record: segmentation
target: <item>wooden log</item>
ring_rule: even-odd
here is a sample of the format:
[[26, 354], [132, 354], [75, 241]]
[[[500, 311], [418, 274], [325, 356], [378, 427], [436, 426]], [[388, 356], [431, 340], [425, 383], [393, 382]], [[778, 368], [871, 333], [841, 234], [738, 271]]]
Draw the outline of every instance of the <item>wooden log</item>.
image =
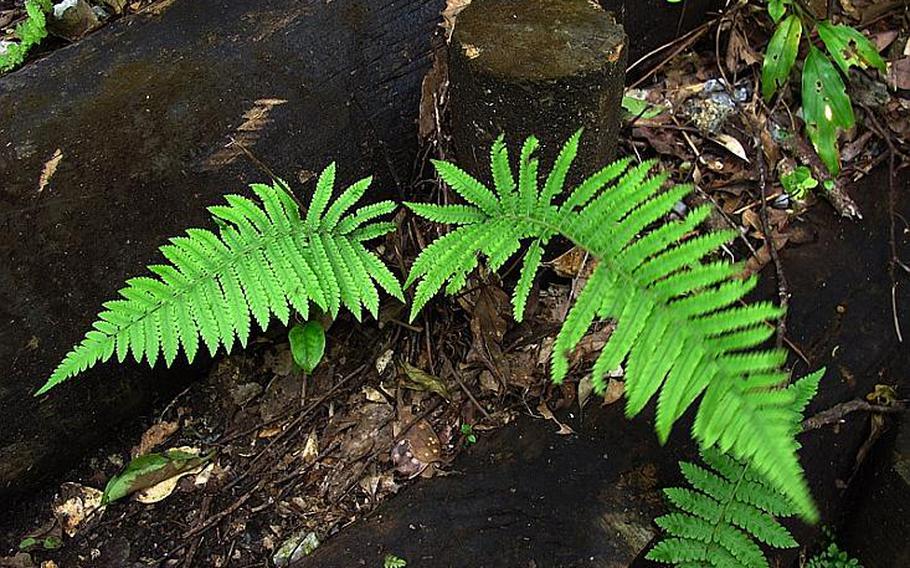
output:
[[[656, 528], [649, 520], [666, 510], [660, 489], [681, 483], [676, 459], [698, 459], [689, 434], [693, 412], [676, 426], [669, 445], [657, 445], [651, 416], [625, 420], [622, 402], [595, 409], [588, 402], [583, 425], [571, 420], [576, 436], [559, 436], [552, 422], [521, 420], [481, 439], [451, 465], [459, 474], [419, 481], [325, 543], [294, 568], [333, 568], [380, 565], [385, 554], [393, 553], [418, 566], [482, 566], [490, 568], [525, 566], [652, 566], [641, 558]], [[888, 263], [890, 254], [887, 168], [880, 168], [858, 182], [856, 196], [869, 221], [862, 224], [845, 222], [825, 207], [812, 208], [800, 227], [815, 239], [780, 251], [792, 295], [788, 319], [788, 337], [810, 361], [796, 360], [792, 367], [798, 376], [825, 366], [828, 370], [807, 412], [808, 417], [848, 399], [862, 398], [880, 383], [894, 386], [902, 397], [910, 385], [910, 352], [895, 334]], [[856, 470], [856, 456], [869, 437], [869, 414], [855, 411], [839, 422], [800, 435], [800, 457], [824, 522], [815, 527], [791, 521], [797, 540], [810, 548], [820, 529], [850, 515], [850, 502], [844, 500], [844, 486]], [[869, 484], [855, 487], [865, 503], [846, 528], [856, 530], [853, 539], [882, 546], [862, 559], [865, 566], [906, 566], [906, 507], [869, 496]], [[910, 326], [910, 291], [900, 285], [895, 302], [904, 339]], [[897, 500], [910, 493], [898, 474], [891, 472], [894, 486], [874, 488]], [[770, 565], [795, 566], [800, 548], [775, 551]], [[910, 216], [910, 192], [898, 191], [893, 209], [896, 215]], [[762, 278], [758, 298], [776, 300], [778, 292], [773, 278]], [[910, 235], [898, 235], [896, 245], [899, 258], [910, 256]], [[866, 533], [878, 523], [889, 530], [872, 538]], [[910, 174], [897, 179], [897, 189], [910, 187]]]
[[449, 49], [452, 129], [456, 157], [461, 166], [482, 179], [489, 179], [488, 152], [493, 140], [503, 132], [512, 146], [534, 133], [543, 145], [542, 162], [548, 165], [555, 157], [562, 142], [581, 126], [585, 128], [584, 141], [574, 168], [575, 172], [592, 173], [613, 158], [617, 144], [625, 69], [627, 39], [623, 29], [608, 12], [586, 0], [477, 0], [459, 14]]
[[230, 141], [238, 140], [301, 193], [313, 188], [300, 182], [337, 159], [340, 185], [371, 173], [377, 176], [370, 195], [395, 193], [396, 181], [406, 185], [416, 154], [416, 119], [420, 90], [444, 0], [264, 0], [253, 2], [210, 0], [174, 0], [154, 4], [143, 14], [123, 19], [0, 80], [0, 369], [0, 501], [55, 476], [88, 448], [94, 448], [122, 419], [143, 413], [163, 375], [185, 381], [191, 373], [153, 371], [137, 366], [102, 365], [38, 400], [31, 396], [73, 344], [81, 339], [104, 301], [114, 298], [124, 279], [141, 273], [146, 264], [161, 261], [156, 248], [189, 226], [212, 226], [204, 207], [221, 201], [224, 193], [244, 193], [248, 182], [268, 180]]

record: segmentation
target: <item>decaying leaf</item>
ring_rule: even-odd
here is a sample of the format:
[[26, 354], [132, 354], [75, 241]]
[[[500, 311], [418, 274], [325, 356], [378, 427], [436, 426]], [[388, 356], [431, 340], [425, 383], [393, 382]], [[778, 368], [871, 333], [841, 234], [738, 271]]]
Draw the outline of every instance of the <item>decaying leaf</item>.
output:
[[71, 537], [75, 536], [78, 528], [89, 516], [96, 512], [103, 513], [103, 494], [100, 490], [75, 483], [66, 482], [62, 485], [52, 507], [55, 516], [64, 532]]
[[180, 472], [175, 475], [147, 488], [136, 492], [135, 496], [135, 500], [144, 504], [150, 504], [162, 501], [173, 493], [181, 478], [191, 475], [196, 475], [197, 479], [196, 486], [203, 485], [209, 478], [214, 466], [213, 462], [207, 464], [201, 464], [192, 469]]
[[421, 475], [425, 477], [431, 477], [435, 472], [435, 467], [429, 467], [442, 461], [444, 457], [440, 441], [431, 424], [426, 419], [421, 419], [410, 428], [405, 434], [392, 448], [391, 457], [397, 471], [401, 474], [411, 478]]
[[412, 365], [405, 361], [401, 363], [402, 370], [407, 378], [404, 384], [405, 387], [410, 389], [431, 392], [435, 393], [447, 400], [451, 400], [451, 396], [445, 384], [439, 378], [424, 371]]
[[163, 481], [194, 469], [206, 462], [210, 456], [201, 456], [198, 451], [192, 448], [184, 447], [183, 448], [169, 449], [164, 452], [147, 454], [133, 459], [122, 473], [111, 478], [106, 486], [102, 497], [101, 504], [106, 504], [117, 500], [136, 492], [153, 486]]
[[282, 567], [288, 566], [313, 552], [320, 545], [320, 541], [315, 533], [304, 529], [295, 533], [282, 544], [272, 558], [275, 566]]
[[537, 407], [537, 410], [545, 419], [554, 421], [559, 427], [559, 431], [555, 432], [559, 435], [569, 435], [576, 434], [572, 428], [558, 420], [550, 409], [545, 401], [542, 400]]
[[38, 193], [40, 193], [47, 187], [55, 173], [63, 157], [63, 151], [58, 147], [52, 157], [45, 163], [39, 178]]
[[178, 422], [161, 421], [154, 424], [147, 430], [143, 434], [138, 445], [131, 452], [131, 457], [134, 458], [144, 455], [165, 441], [179, 429]]
[[454, 32], [457, 15], [471, 3], [471, 0], [447, 0], [446, 7], [442, 12], [443, 21], [440, 25], [445, 29], [447, 43], [450, 40]]
[[725, 148], [733, 154], [748, 163], [751, 162], [744, 148], [738, 139], [730, 135], [721, 133], [715, 135], [713, 140]]

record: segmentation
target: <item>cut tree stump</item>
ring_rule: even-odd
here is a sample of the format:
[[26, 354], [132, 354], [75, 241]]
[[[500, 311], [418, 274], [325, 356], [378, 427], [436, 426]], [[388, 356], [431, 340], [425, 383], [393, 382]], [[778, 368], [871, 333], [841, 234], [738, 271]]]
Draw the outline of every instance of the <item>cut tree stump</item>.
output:
[[394, 194], [408, 183], [416, 154], [416, 122], [421, 80], [427, 70], [444, 0], [262, 0], [254, 2], [211, 0], [170, 0], [153, 4], [143, 14], [127, 17], [0, 80], [0, 369], [0, 501], [55, 477], [73, 460], [112, 436], [120, 420], [145, 412], [163, 377], [181, 381], [193, 375], [187, 370], [167, 373], [134, 365], [103, 364], [38, 399], [31, 397], [72, 345], [83, 337], [104, 301], [114, 298], [124, 279], [144, 273], [144, 265], [160, 261], [157, 247], [189, 226], [213, 227], [205, 207], [222, 201], [224, 193], [247, 193], [246, 184], [268, 180], [231, 140], [240, 142], [300, 194], [311, 191], [313, 182], [302, 183], [335, 159], [338, 163], [338, 185], [372, 174], [377, 176], [366, 201]]
[[477, 0], [459, 14], [449, 49], [452, 133], [456, 157], [462, 167], [481, 179], [489, 179], [489, 147], [502, 132], [515, 155], [524, 138], [533, 134], [541, 141], [543, 167], [548, 168], [563, 142], [581, 126], [586, 130], [573, 171], [588, 175], [610, 162], [617, 147], [627, 54], [627, 39], [623, 29], [608, 12], [588, 0]]

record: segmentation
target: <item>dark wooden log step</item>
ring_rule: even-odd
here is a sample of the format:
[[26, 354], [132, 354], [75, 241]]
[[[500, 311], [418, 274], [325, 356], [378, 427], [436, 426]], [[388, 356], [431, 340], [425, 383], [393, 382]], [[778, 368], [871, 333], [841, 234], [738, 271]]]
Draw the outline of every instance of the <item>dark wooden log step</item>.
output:
[[396, 184], [408, 182], [416, 150], [416, 118], [421, 82], [428, 65], [443, 0], [341, 0], [334, 2], [286, 0], [231, 2], [220, 0], [174, 0], [138, 16], [125, 18], [72, 46], [0, 79], [0, 376], [0, 499], [39, 482], [105, 435], [109, 426], [144, 408], [143, 402], [164, 373], [131, 366], [104, 365], [39, 399], [31, 396], [66, 352], [87, 330], [102, 302], [112, 298], [122, 281], [158, 258], [155, 251], [164, 239], [192, 226], [209, 226], [205, 208], [229, 192], [243, 192], [246, 183], [266, 179], [237, 149], [226, 147], [233, 136], [302, 192], [311, 188], [298, 182], [337, 159], [341, 182], [372, 173], [378, 177], [374, 192], [397, 195]]

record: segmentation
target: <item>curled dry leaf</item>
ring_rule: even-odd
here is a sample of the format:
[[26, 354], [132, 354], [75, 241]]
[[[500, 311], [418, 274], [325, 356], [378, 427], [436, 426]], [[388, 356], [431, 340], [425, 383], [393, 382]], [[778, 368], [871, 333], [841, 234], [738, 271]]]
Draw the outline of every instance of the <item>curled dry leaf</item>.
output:
[[409, 478], [418, 476], [431, 477], [435, 472], [435, 464], [444, 461], [441, 443], [431, 424], [426, 419], [421, 419], [408, 430], [403, 438], [394, 445], [391, 452], [391, 458], [397, 472]]
[[143, 433], [138, 446], [134, 447], [131, 453], [131, 457], [134, 458], [144, 455], [165, 441], [179, 429], [179, 422], [171, 422], [165, 421], [156, 423]]
[[63, 157], [63, 151], [58, 147], [52, 157], [45, 163], [39, 178], [38, 193], [40, 193], [48, 186], [58, 167]]
[[559, 431], [555, 432], [559, 435], [570, 435], [575, 434], [574, 430], [567, 425], [559, 421], [547, 405], [542, 399], [537, 408], [537, 409], [545, 419], [554, 421], [559, 427]]
[[451, 396], [447, 387], [439, 378], [424, 371], [404, 361], [400, 364], [407, 379], [404, 383], [404, 386], [413, 390], [433, 392], [447, 400], [451, 400]]
[[145, 504], [152, 504], [162, 501], [173, 493], [182, 478], [191, 475], [195, 475], [196, 479], [194, 485], [199, 486], [204, 485], [208, 480], [214, 467], [213, 463], [201, 464], [195, 468], [180, 472], [173, 476], [147, 488], [137, 492], [135, 497], [136, 501]]
[[52, 507], [54, 514], [63, 530], [69, 537], [73, 537], [77, 532], [78, 527], [91, 515], [97, 511], [100, 515], [104, 508], [102, 504], [103, 492], [97, 489], [79, 484], [66, 482], [62, 485]]
[[442, 12], [443, 21], [440, 25], [445, 29], [447, 43], [450, 40], [454, 32], [457, 15], [471, 3], [471, 0], [447, 0], [445, 9]]

